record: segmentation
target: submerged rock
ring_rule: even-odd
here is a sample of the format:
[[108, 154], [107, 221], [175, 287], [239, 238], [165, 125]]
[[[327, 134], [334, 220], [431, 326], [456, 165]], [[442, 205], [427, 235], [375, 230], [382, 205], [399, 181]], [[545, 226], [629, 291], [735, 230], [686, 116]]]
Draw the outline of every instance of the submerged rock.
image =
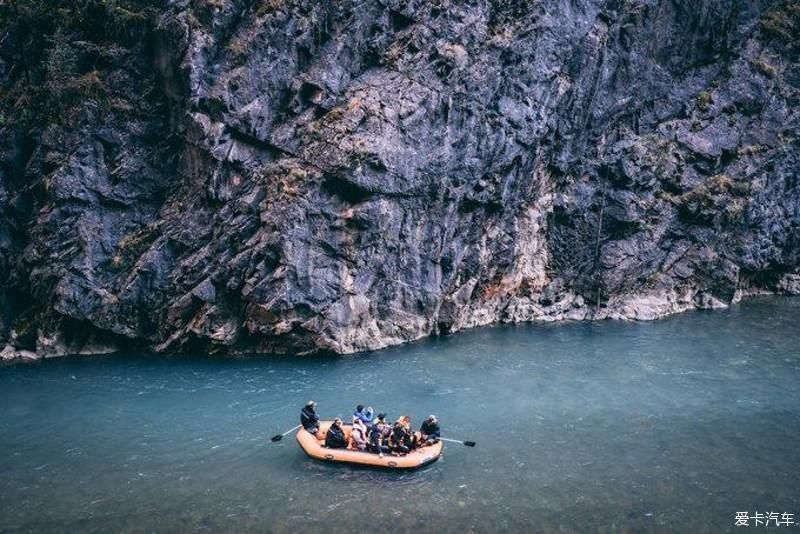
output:
[[621, 318], [647, 320], [694, 308], [722, 307], [754, 292], [800, 293], [799, 83], [798, 2], [658, 1], [437, 2], [177, 1], [112, 0], [72, 20], [52, 19], [39, 36], [30, 30], [57, 9], [9, 11], [2, 66], [0, 200], [0, 336], [10, 355], [26, 350], [49, 356], [141, 346], [160, 351], [269, 352], [361, 351], [499, 321]]

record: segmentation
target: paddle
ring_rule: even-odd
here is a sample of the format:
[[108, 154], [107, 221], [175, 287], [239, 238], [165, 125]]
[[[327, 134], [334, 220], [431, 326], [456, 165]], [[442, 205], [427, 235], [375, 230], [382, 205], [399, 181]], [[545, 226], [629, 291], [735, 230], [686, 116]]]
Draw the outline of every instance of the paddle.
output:
[[441, 441], [457, 443], [460, 443], [468, 447], [474, 447], [476, 446], [476, 442], [472, 441], [464, 441], [453, 439], [443, 438], [439, 438]]
[[302, 425], [298, 425], [288, 430], [282, 434], [276, 435], [271, 438], [272, 443], [273, 442], [277, 442], [281, 440], [284, 436], [298, 429]]

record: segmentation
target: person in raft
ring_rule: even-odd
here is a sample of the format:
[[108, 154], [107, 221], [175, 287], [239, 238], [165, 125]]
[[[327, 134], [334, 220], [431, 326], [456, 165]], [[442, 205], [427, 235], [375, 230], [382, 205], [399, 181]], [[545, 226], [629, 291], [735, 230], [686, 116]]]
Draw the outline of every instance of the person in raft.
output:
[[425, 446], [432, 445], [438, 442], [440, 438], [440, 428], [438, 418], [434, 415], [429, 415], [427, 419], [424, 420], [419, 431], [418, 446], [422, 447]]
[[366, 450], [368, 441], [368, 427], [359, 417], [353, 416], [352, 427], [350, 438], [350, 447], [351, 449], [363, 452]]
[[319, 430], [319, 417], [316, 413], [315, 410], [317, 403], [311, 399], [301, 410], [300, 419], [301, 424], [304, 429], [313, 435], [317, 434]]
[[325, 440], [325, 447], [333, 449], [342, 449], [347, 448], [348, 443], [342, 427], [342, 420], [338, 417], [336, 417], [326, 433]]
[[374, 423], [369, 430], [369, 440], [368, 451], [379, 454], [382, 457], [384, 453], [389, 452], [388, 440], [392, 430], [388, 424], [385, 421], [386, 414], [382, 413], [379, 413]]
[[374, 412], [372, 407], [368, 407], [364, 408], [364, 405], [358, 405], [353, 415], [354, 418], [358, 418], [360, 420], [368, 427], [372, 425], [373, 417]]
[[409, 452], [413, 449], [413, 437], [409, 431], [410, 425], [410, 418], [407, 416], [401, 416], [393, 426], [389, 442], [392, 452], [399, 454], [405, 454]]

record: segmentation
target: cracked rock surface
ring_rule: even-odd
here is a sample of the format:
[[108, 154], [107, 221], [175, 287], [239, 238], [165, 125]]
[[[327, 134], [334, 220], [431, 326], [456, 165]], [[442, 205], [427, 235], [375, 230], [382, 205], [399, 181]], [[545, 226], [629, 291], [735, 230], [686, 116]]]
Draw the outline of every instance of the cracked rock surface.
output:
[[18, 10], [0, 5], [0, 339], [0, 359], [103, 353], [133, 347], [167, 352], [258, 353], [356, 352], [495, 322], [614, 318], [647, 320], [694, 308], [724, 307], [751, 293], [800, 294], [800, 2], [749, 0], [433, 0], [309, 0], [109, 0], [76, 7], [73, 3], [32, 1]]

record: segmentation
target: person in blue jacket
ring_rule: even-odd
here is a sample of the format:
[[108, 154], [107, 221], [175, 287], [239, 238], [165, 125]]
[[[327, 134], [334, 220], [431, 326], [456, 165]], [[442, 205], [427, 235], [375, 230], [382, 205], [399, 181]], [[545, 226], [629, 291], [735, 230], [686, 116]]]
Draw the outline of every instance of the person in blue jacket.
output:
[[374, 413], [372, 407], [367, 407], [365, 409], [364, 405], [358, 405], [354, 413], [353, 412], [353, 417], [356, 417], [365, 423], [368, 428], [372, 425], [373, 417]]

